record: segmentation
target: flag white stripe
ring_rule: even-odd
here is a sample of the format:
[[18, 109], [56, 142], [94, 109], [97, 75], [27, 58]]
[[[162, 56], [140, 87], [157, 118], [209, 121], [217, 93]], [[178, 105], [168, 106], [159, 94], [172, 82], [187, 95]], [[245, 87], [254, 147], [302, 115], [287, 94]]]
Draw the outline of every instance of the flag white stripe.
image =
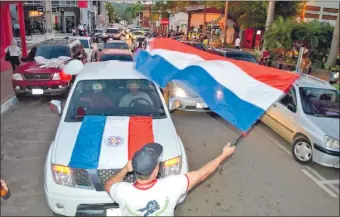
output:
[[[99, 162], [98, 169], [119, 169], [125, 166], [128, 160], [128, 149], [129, 125], [130, 117], [107, 117], [102, 140], [101, 150]], [[118, 137], [122, 138], [122, 143], [117, 146], [108, 144], [108, 139], [111, 137]], [[112, 165], [115, 165], [116, 168], [113, 168]]]
[[[278, 89], [272, 87], [251, 77], [240, 68], [231, 62], [219, 60], [212, 60], [206, 61], [202, 58], [196, 55], [192, 54], [188, 54], [180, 52], [161, 49], [155, 49], [148, 52], [152, 55], [159, 55], [172, 64], [177, 68], [181, 70], [189, 66], [198, 66], [204, 69], [208, 73], [220, 84], [231, 91], [236, 95], [243, 100], [255, 105], [266, 111], [273, 102], [273, 99], [277, 99], [285, 93]], [[241, 83], [243, 85], [238, 85]]]

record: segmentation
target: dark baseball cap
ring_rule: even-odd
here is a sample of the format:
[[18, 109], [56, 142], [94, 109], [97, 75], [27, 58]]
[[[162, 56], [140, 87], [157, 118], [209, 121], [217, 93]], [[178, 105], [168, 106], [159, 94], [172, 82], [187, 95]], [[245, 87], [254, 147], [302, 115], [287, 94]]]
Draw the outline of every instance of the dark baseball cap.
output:
[[135, 153], [132, 159], [132, 166], [135, 173], [142, 175], [147, 175], [145, 176], [151, 175], [154, 170], [159, 163], [159, 159], [162, 153], [163, 149], [163, 147], [158, 143], [148, 143]]

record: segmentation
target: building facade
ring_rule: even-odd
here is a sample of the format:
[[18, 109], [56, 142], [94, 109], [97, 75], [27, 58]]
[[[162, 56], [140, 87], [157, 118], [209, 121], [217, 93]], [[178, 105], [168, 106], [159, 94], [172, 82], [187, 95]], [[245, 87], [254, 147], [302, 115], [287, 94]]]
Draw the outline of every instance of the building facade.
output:
[[306, 22], [310, 21], [314, 19], [317, 19], [323, 22], [327, 22], [334, 26], [335, 26], [337, 17], [339, 13], [339, 2], [337, 1], [319, 1], [314, 0], [306, 2], [304, 7], [300, 18], [302, 22]]

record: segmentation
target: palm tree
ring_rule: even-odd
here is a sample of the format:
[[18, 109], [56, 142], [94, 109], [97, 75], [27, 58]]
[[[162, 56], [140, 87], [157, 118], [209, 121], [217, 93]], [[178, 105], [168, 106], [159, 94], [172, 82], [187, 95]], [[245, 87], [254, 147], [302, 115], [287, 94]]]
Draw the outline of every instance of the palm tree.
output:
[[335, 65], [337, 56], [337, 54], [339, 51], [339, 27], [340, 23], [339, 22], [340, 13], [339, 11], [337, 18], [336, 23], [333, 34], [332, 40], [331, 47], [328, 58], [326, 64], [327, 66], [331, 66]]
[[297, 24], [297, 22], [292, 18], [284, 19], [284, 18], [280, 16], [269, 26], [265, 33], [264, 38], [267, 43], [267, 47], [271, 50], [274, 50], [278, 48], [283, 48], [285, 53], [292, 48], [293, 44], [292, 33], [293, 30]]
[[[274, 21], [275, 9], [275, 2], [274, 0], [270, 0], [268, 5], [267, 16], [266, 22], [266, 26], [265, 30], [267, 31], [269, 27], [273, 22]], [[267, 45], [267, 41], [265, 40], [264, 39], [263, 50], [265, 49]]]

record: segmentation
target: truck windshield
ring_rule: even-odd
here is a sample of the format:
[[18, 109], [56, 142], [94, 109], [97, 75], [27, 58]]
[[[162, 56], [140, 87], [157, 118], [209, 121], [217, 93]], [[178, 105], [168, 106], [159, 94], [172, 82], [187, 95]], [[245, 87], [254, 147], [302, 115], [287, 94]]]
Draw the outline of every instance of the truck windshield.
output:
[[103, 79], [101, 80], [82, 80], [77, 83], [67, 109], [67, 113], [65, 119], [66, 122], [82, 121], [82, 118], [87, 115], [112, 116], [151, 116], [158, 119], [167, 117], [159, 94], [153, 83], [145, 79]]
[[340, 117], [340, 113], [339, 94], [336, 90], [334, 90], [319, 88], [302, 87], [298, 89], [300, 90], [301, 100], [303, 111], [307, 114], [315, 116], [331, 117], [338, 118]]
[[70, 51], [69, 47], [65, 46], [57, 46], [53, 45], [55, 46], [41, 46], [37, 47], [36, 51], [35, 56], [41, 56], [45, 58], [46, 59], [50, 59], [57, 58], [61, 56], [65, 56], [70, 57]]

